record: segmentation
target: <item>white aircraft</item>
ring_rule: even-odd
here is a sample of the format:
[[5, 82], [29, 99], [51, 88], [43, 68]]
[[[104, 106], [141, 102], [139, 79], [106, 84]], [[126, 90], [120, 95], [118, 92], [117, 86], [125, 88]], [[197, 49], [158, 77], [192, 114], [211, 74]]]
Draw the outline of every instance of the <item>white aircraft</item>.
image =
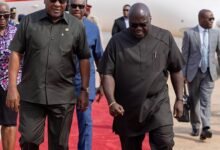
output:
[[[183, 31], [188, 28], [194, 26], [198, 24], [198, 14], [199, 10], [204, 9], [209, 9], [213, 11], [215, 18], [214, 28], [220, 28], [220, 13], [219, 8], [220, 4], [220, 0], [88, 0], [88, 3], [92, 5], [92, 14], [97, 17], [100, 23], [101, 27], [103, 31], [107, 32], [111, 31], [114, 20], [122, 15], [122, 8], [124, 4], [129, 4], [131, 5], [137, 2], [142, 2], [148, 5], [151, 11], [152, 19], [152, 24], [170, 30], [174, 36], [182, 36]], [[44, 8], [44, 0], [6, 0], [11, 7], [16, 7], [18, 14], [22, 13], [27, 14], [43, 8]]]

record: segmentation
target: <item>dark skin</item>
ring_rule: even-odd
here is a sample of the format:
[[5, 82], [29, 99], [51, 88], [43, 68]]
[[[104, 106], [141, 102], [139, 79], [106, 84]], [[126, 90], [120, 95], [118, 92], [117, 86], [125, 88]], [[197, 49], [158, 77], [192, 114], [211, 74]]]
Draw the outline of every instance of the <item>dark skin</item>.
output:
[[[205, 29], [211, 29], [213, 25], [214, 20], [214, 16], [212, 12], [212, 11], [205, 9], [203, 9], [199, 11], [198, 17], [199, 25]], [[186, 84], [188, 82], [186, 78], [185, 80]]]
[[204, 9], [199, 12], [199, 16], [198, 17], [200, 26], [201, 26], [206, 29], [208, 29], [212, 28], [214, 20], [214, 16], [212, 12], [209, 10]]
[[57, 0], [57, 1], [53, 3], [49, 1], [51, 0], [44, 0], [45, 6], [45, 8], [48, 14], [52, 21], [53, 22], [55, 23], [59, 21], [63, 15], [64, 10], [65, 11], [67, 4], [67, 2], [63, 3], [61, 3]]
[[[7, 96], [6, 100], [7, 99], [6, 103], [8, 107], [17, 112], [18, 112], [20, 103], [20, 97], [19, 93], [17, 89], [17, 83], [16, 85], [17, 76], [19, 69], [19, 65], [21, 61], [22, 57], [22, 55], [14, 51], [13, 50], [10, 56], [9, 67], [9, 83]], [[51, 21], [55, 23], [59, 21], [62, 17], [66, 7], [67, 3], [61, 3], [58, 1], [57, 1], [53, 3], [48, 0], [45, 0], [45, 2], [46, 10], [51, 19]], [[80, 71], [82, 79], [82, 87], [86, 89], [88, 87], [89, 81], [90, 70], [89, 59], [84, 59], [80, 60]], [[81, 111], [85, 111], [87, 109], [88, 103], [88, 94], [86, 91], [82, 91], [79, 98], [77, 105], [78, 107]]]
[[[71, 14], [76, 17], [81, 21], [82, 21], [83, 17], [84, 16], [85, 16], [86, 11], [86, 1], [84, 0], [71, 0], [70, 3], [70, 4], [83, 5], [85, 6], [83, 9], [78, 8], [80, 7], [73, 8], [72, 9], [70, 5], [69, 7], [69, 11], [70, 13]], [[97, 91], [97, 101], [99, 102], [103, 95], [104, 95], [101, 86], [100, 86]], [[81, 104], [81, 102], [80, 102], [83, 95], [85, 96], [85, 94], [83, 94], [87, 92], [83, 92], [81, 91], [80, 95], [78, 99], [79, 104]], [[95, 59], [96, 68], [98, 66], [100, 59]], [[87, 99], [88, 97], [88, 92], [87, 94]], [[81, 86], [85, 87], [84, 85]], [[101, 76], [100, 77], [101, 79]]]
[[[83, 85], [80, 85], [84, 88], [87, 88], [89, 85], [90, 70], [90, 66], [89, 59], [83, 59], [81, 60], [80, 61], [80, 71], [82, 80], [81, 84]], [[81, 90], [80, 95], [78, 98], [77, 104], [77, 108], [81, 110], [81, 111], [85, 111], [87, 109], [88, 105], [88, 92], [86, 91]]]
[[[85, 89], [89, 86], [90, 66], [89, 59], [82, 59], [84, 60], [80, 60], [80, 71], [82, 79], [82, 83], [81, 87], [83, 87]], [[88, 105], [88, 100], [89, 94], [87, 90], [80, 90], [80, 94], [77, 100], [77, 109], [82, 110], [80, 111], [85, 111], [87, 109]], [[82, 18], [84, 15], [85, 8], [83, 9], [81, 9], [78, 7], [74, 9], [69, 6], [69, 10], [70, 14], [71, 14], [80, 20], [82, 20]], [[71, 4], [84, 5], [86, 4], [84, 0], [71, 0], [70, 3]]]
[[[2, 142], [1, 140], [2, 145], [2, 149], [5, 150], [13, 150], [15, 149], [16, 133], [16, 126], [12, 126], [4, 125], [4, 123], [1, 127], [0, 132], [1, 132], [1, 136]], [[9, 13], [10, 15], [9, 11], [9, 7], [8, 6], [4, 4], [0, 4], [0, 14], [2, 15], [7, 14], [8, 16], [7, 18], [6, 16], [6, 18], [2, 16], [1, 18], [0, 16], [0, 33], [3, 38], [5, 38], [4, 33], [5, 35], [6, 30], [5, 30], [7, 26], [9, 18]]]
[[[130, 10], [129, 17], [130, 28], [129, 29], [133, 36], [139, 39], [141, 39], [145, 37], [148, 33], [148, 31], [151, 25], [151, 17], [149, 9], [144, 5], [139, 3], [132, 6]], [[114, 117], [121, 116], [123, 116], [125, 110], [124, 110], [123, 106], [117, 103], [117, 101], [114, 96], [115, 86], [115, 81], [113, 76], [111, 75], [104, 75], [103, 80], [103, 85], [105, 94], [108, 101], [110, 114]], [[181, 117], [183, 113], [183, 103], [182, 99], [183, 97], [183, 93], [184, 79], [181, 71], [177, 72], [171, 72], [170, 74], [172, 83], [176, 96], [177, 97], [174, 105], [174, 109], [173, 113], [175, 118]], [[132, 24], [136, 24], [136, 27], [133, 27]]]
[[[124, 17], [128, 17], [129, 12], [130, 8], [130, 6], [126, 5], [124, 6], [123, 7], [123, 15]], [[128, 11], [127, 12], [127, 10], [128, 10]]]
[[[19, 70], [19, 66], [21, 62], [21, 60], [23, 56], [17, 52], [13, 51], [11, 52], [9, 63], [9, 82], [7, 96], [6, 101], [6, 105], [11, 109], [17, 112], [18, 112], [20, 103], [20, 95], [17, 88], [17, 82], [16, 84], [18, 72]], [[47, 12], [51, 19], [51, 21], [55, 23], [59, 21], [61, 18], [65, 9], [67, 4], [66, 2], [62, 4], [58, 1], [57, 1], [54, 3], [50, 2], [49, 0], [45, 0], [44, 2], [45, 4], [45, 8]]]
[[10, 19], [15, 19], [16, 17], [16, 8], [14, 8], [9, 11], [11, 11], [10, 14]]

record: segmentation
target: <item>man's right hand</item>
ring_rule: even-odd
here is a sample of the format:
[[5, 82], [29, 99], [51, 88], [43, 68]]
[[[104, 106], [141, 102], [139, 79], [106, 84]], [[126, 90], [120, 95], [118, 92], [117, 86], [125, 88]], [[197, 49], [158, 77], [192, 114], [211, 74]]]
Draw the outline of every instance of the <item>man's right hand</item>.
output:
[[114, 104], [110, 106], [109, 110], [110, 114], [114, 117], [116, 117], [120, 115], [121, 116], [123, 116], [124, 112], [124, 110], [122, 106], [116, 102]]
[[19, 110], [20, 102], [20, 97], [19, 93], [17, 89], [17, 87], [13, 88], [8, 88], [7, 96], [6, 99], [6, 103], [7, 107], [8, 107], [12, 110], [16, 112], [20, 111]]
[[83, 112], [87, 110], [86, 109], [88, 108], [88, 102], [89, 104], [88, 97], [88, 92], [86, 91], [81, 91], [77, 101], [77, 109]]

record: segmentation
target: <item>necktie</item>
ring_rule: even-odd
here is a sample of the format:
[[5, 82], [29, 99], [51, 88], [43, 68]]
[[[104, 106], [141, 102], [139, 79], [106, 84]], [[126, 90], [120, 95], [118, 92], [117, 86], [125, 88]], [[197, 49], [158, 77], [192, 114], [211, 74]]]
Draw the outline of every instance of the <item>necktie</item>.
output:
[[201, 66], [201, 70], [204, 74], [207, 70], [208, 66], [208, 30], [204, 30], [203, 33], [203, 40], [202, 49], [201, 53], [202, 51], [201, 55], [202, 53]]

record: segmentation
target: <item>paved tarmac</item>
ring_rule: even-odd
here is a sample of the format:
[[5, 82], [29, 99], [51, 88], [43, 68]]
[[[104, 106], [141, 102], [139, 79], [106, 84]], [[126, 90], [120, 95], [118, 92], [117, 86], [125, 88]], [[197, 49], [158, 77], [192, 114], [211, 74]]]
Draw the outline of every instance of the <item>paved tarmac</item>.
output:
[[[195, 137], [193, 137], [190, 135], [191, 131], [191, 125], [188, 123], [181, 123], [177, 121], [174, 119], [175, 145], [174, 150], [220, 150], [220, 80], [217, 80], [215, 83], [215, 87], [212, 95], [211, 108], [211, 129], [213, 132], [213, 137], [204, 141], [200, 141], [199, 136]], [[172, 86], [169, 86], [170, 90], [171, 105], [171, 109], [173, 107], [174, 99], [175, 99], [175, 95], [173, 91]]]

